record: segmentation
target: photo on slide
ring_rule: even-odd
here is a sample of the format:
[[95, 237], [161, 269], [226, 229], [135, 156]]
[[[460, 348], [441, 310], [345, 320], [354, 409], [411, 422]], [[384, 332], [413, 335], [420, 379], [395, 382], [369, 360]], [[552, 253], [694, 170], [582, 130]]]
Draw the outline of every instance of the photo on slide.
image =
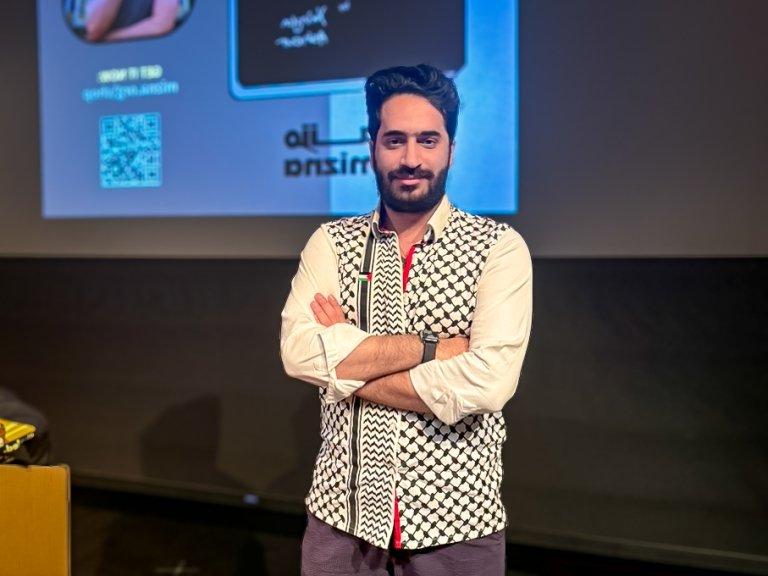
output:
[[192, 11], [194, 0], [63, 0], [63, 15], [71, 30], [80, 38], [88, 42], [101, 43], [165, 36], [174, 30], [186, 20]]

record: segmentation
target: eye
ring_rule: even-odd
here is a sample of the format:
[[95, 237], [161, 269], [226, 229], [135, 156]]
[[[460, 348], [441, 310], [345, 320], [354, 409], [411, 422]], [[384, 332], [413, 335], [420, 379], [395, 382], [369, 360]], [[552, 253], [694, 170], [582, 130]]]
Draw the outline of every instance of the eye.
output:
[[439, 139], [435, 137], [424, 137], [426, 138], [421, 138], [419, 141], [422, 145], [428, 148], [434, 148], [439, 143]]
[[384, 145], [389, 148], [393, 148], [402, 145], [404, 141], [404, 138], [397, 136], [393, 137], [387, 137], [384, 141]]

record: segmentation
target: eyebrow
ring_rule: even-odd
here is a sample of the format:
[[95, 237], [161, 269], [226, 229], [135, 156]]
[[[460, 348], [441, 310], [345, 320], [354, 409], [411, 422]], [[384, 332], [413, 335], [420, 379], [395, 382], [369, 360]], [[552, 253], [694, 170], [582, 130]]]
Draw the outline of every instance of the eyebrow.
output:
[[[417, 137], [441, 137], [441, 133], [439, 131], [429, 130], [427, 131], [423, 131], [416, 134]], [[406, 132], [397, 130], [389, 130], [382, 135], [383, 137], [396, 136], [407, 136]]]

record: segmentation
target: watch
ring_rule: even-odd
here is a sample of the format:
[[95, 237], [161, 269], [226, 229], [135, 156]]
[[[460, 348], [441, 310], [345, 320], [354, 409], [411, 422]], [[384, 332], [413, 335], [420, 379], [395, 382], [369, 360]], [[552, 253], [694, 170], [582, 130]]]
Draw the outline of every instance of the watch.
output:
[[436, 350], [439, 340], [438, 336], [434, 332], [427, 330], [420, 331], [420, 337], [424, 347], [421, 363], [424, 363], [435, 359], [436, 354]]

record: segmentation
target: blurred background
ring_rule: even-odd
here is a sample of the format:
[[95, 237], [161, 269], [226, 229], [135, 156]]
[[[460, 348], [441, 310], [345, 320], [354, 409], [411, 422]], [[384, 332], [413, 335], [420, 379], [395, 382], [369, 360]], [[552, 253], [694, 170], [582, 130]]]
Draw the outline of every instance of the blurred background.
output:
[[[304, 499], [318, 445], [319, 410], [314, 388], [284, 376], [278, 354], [279, 316], [303, 244], [318, 224], [347, 209], [350, 190], [374, 191], [372, 175], [294, 182], [283, 173], [283, 132], [317, 118], [322, 132], [337, 140], [350, 125], [335, 108], [362, 98], [355, 83], [339, 82], [331, 96], [305, 91], [277, 97], [257, 91], [270, 70], [252, 69], [247, 83], [230, 67], [238, 2], [185, 1], [165, 35], [102, 45], [87, 41], [81, 2], [5, 2], [0, 31], [0, 305], [0, 385], [46, 416], [52, 462], [67, 463], [73, 472], [73, 572], [77, 574], [297, 574]], [[495, 153], [492, 128], [472, 135], [483, 92], [469, 86], [456, 152], [471, 158], [466, 167], [489, 180], [461, 200], [510, 223], [527, 239], [534, 259], [534, 320], [532, 338], [517, 394], [504, 409], [508, 429], [503, 494], [510, 520], [507, 532], [509, 574], [768, 574], [768, 148], [767, 2], [761, 0], [532, 0], [492, 3], [466, 1], [463, 14], [427, 13], [417, 24], [450, 28], [457, 18], [474, 34], [494, 35], [474, 14], [506, 14], [514, 35], [493, 40], [513, 51], [499, 127], [505, 158]], [[65, 134], [104, 114], [124, 114], [123, 102], [85, 104], [79, 89], [96, 82], [96, 71], [156, 64], [203, 26], [221, 26], [220, 36], [189, 66], [217, 71], [198, 84], [183, 68], [164, 63], [164, 95], [149, 94], [141, 106], [163, 108], [163, 170], [116, 180], [104, 171], [104, 133]], [[186, 157], [191, 166], [179, 199], [133, 204], [135, 198], [68, 210], [59, 200], [129, 188], [138, 194], [174, 183], [173, 151], [167, 148], [171, 131], [212, 163]], [[205, 203], [205, 194], [225, 196], [235, 172], [248, 175], [251, 155], [273, 162], [252, 178], [268, 183], [247, 191], [267, 198], [293, 195], [292, 205]], [[51, 67], [57, 47], [40, 35], [57, 19], [75, 50], [95, 50], [94, 64]], [[229, 163], [216, 163], [216, 124], [237, 121], [230, 107], [244, 105], [255, 120], [226, 147]], [[471, 70], [473, 36], [467, 36], [465, 52], [452, 54], [444, 67]], [[260, 113], [285, 119], [284, 124], [259, 124]], [[77, 92], [56, 92], [74, 76]], [[84, 157], [94, 171], [74, 174]], [[189, 106], [186, 122], [169, 110]], [[372, 50], [369, 72], [384, 57]], [[174, 201], [197, 206], [187, 215]], [[500, 203], [483, 210], [484, 197]]]

